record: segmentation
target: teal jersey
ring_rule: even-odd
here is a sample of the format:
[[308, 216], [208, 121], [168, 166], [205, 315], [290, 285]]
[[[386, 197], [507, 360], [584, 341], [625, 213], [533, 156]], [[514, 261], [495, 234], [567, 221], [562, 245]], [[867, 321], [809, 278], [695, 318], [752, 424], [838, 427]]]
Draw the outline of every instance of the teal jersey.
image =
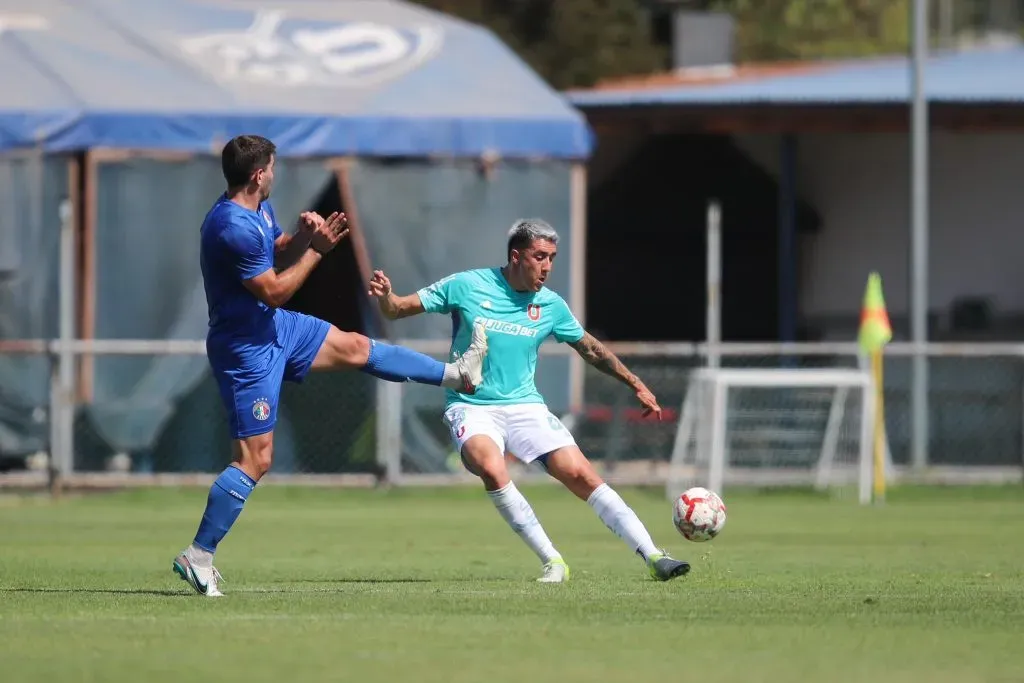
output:
[[539, 347], [550, 335], [559, 342], [573, 343], [583, 338], [584, 330], [561, 297], [546, 287], [537, 292], [518, 292], [512, 289], [499, 268], [464, 271], [447, 277], [417, 292], [426, 312], [451, 314], [453, 326], [450, 360], [455, 361], [470, 345], [473, 321], [481, 321], [487, 332], [488, 350], [483, 369], [483, 382], [471, 396], [452, 390], [446, 392], [447, 404], [462, 403], [489, 405], [545, 403], [535, 384], [535, 374]]

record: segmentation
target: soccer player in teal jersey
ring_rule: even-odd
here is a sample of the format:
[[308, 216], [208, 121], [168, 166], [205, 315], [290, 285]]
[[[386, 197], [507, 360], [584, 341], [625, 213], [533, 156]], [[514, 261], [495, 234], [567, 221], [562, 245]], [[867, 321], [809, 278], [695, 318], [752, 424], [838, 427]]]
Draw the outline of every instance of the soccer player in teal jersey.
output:
[[534, 380], [539, 345], [549, 336], [572, 346], [589, 364], [629, 385], [643, 406], [645, 416], [662, 414], [654, 394], [611, 352], [582, 328], [563, 299], [545, 286], [557, 252], [558, 234], [547, 222], [535, 219], [517, 221], [509, 231], [506, 266], [455, 273], [409, 296], [396, 296], [385, 273], [376, 271], [370, 284], [370, 294], [377, 297], [382, 313], [391, 320], [423, 313], [450, 314], [454, 323], [450, 357], [456, 361], [470, 347], [472, 327], [482, 323], [487, 335], [488, 355], [483, 366], [483, 381], [472, 395], [448, 389], [444, 420], [468, 470], [482, 479], [486, 492], [504, 519], [540, 559], [544, 567], [540, 582], [561, 583], [569, 579], [569, 568], [548, 537], [529, 504], [510, 479], [503, 454], [507, 451], [524, 463], [539, 461], [551, 475], [592, 507], [602, 521], [644, 560], [653, 578], [666, 581], [689, 572], [690, 564], [673, 559], [657, 547], [641, 521], [620, 496], [599, 476], [560, 420], [548, 410]]

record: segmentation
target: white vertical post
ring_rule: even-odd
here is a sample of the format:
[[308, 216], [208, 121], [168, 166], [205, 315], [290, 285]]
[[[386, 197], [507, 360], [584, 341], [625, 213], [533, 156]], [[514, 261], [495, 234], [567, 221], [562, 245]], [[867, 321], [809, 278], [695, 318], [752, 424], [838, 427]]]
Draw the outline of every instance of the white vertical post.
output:
[[924, 85], [924, 70], [928, 52], [928, 9], [926, 0], [914, 0], [912, 40], [913, 48], [911, 121], [911, 184], [912, 206], [910, 282], [911, 296], [910, 314], [911, 320], [911, 339], [917, 346], [912, 357], [911, 408], [911, 463], [916, 470], [927, 466], [929, 429], [928, 394], [928, 359], [922, 346], [928, 341], [928, 254], [929, 250], [928, 207], [928, 105]]
[[828, 488], [842, 424], [845, 414], [845, 407], [849, 390], [848, 386], [842, 385], [835, 388], [826, 425], [821, 454], [816, 475], [815, 488], [820, 491]]
[[876, 405], [876, 394], [873, 380], [869, 374], [861, 388], [863, 394], [860, 431], [859, 470], [858, 498], [860, 504], [865, 505], [872, 503], [873, 452], [874, 424]]
[[726, 446], [727, 398], [728, 386], [724, 380], [717, 378], [713, 385], [712, 410], [713, 419], [711, 437], [709, 480], [708, 488], [722, 496], [725, 467], [728, 455]]
[[[570, 177], [570, 308], [581, 324], [585, 325], [586, 299], [586, 188], [587, 181], [586, 167], [581, 163], [576, 163], [571, 166]], [[583, 359], [577, 354], [570, 354], [569, 359], [569, 412], [573, 415], [579, 414], [583, 410], [585, 368]]]
[[715, 368], [719, 367], [720, 361], [719, 345], [721, 341], [721, 208], [717, 200], [713, 200], [708, 204], [707, 217], [707, 279], [706, 288], [707, 304], [706, 317], [707, 367]]
[[386, 482], [393, 485], [399, 483], [401, 476], [402, 416], [402, 398], [403, 384], [381, 380], [377, 383], [376, 408], [376, 418], [377, 464], [384, 472]]
[[59, 255], [59, 338], [62, 345], [51, 357], [55, 359], [56, 367], [51, 384], [51, 413], [50, 418], [51, 464], [59, 486], [74, 470], [74, 357], [69, 347], [75, 336], [75, 241], [72, 202], [68, 199], [62, 199], [59, 209], [60, 224]]
[[[691, 381], [688, 386], [684, 397], [680, 414], [680, 419], [669, 461], [668, 485], [666, 491], [671, 501], [687, 488], [686, 482], [693, 480], [684, 474], [676, 475], [677, 469], [682, 469], [691, 463], [686, 462], [686, 454], [695, 418], [695, 404], [699, 405], [694, 394], [700, 391], [702, 384], [698, 381]], [[694, 448], [694, 454], [699, 451], [700, 446], [699, 439]], [[697, 457], [692, 464], [696, 470]]]

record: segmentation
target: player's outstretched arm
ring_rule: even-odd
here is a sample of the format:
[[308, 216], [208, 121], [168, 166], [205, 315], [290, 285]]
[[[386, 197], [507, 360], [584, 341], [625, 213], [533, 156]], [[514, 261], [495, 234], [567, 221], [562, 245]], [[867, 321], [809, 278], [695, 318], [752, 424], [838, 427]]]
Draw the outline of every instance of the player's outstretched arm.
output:
[[307, 247], [295, 263], [279, 272], [269, 269], [259, 275], [242, 281], [245, 287], [267, 305], [273, 307], [281, 307], [289, 300], [308, 278], [323, 256], [347, 236], [348, 232], [346, 225], [347, 219], [343, 213], [335, 212], [326, 220], [315, 214], [303, 214], [303, 225], [301, 230], [304, 234], [298, 238], [307, 243]]
[[392, 320], [413, 316], [424, 312], [424, 307], [418, 294], [414, 293], [410, 295], [402, 296], [396, 296], [392, 290], [390, 281], [382, 271], [376, 269], [369, 284], [369, 294], [377, 298], [380, 310], [385, 317]]
[[569, 344], [586, 362], [605, 374], [614, 377], [632, 388], [636, 393], [638, 399], [644, 408], [644, 416], [655, 414], [660, 420], [661, 410], [654, 395], [638, 377], [633, 373], [605, 346], [588, 332], [584, 332], [583, 337], [578, 341]]

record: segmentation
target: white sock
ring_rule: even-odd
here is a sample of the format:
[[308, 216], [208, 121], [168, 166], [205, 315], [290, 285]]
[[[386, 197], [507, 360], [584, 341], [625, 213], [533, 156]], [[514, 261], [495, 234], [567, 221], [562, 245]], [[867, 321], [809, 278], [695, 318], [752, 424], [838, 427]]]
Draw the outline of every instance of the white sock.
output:
[[488, 495], [499, 512], [512, 529], [516, 532], [544, 563], [557, 558], [561, 558], [560, 553], [556, 550], [537, 518], [529, 503], [516, 487], [513, 482], [509, 482], [506, 486], [496, 491], [487, 491]]
[[186, 552], [188, 558], [191, 563], [201, 568], [208, 568], [212, 567], [214, 554], [204, 549], [199, 547], [193, 543], [189, 547]]
[[462, 377], [456, 364], [452, 363], [445, 363], [441, 386], [445, 388], [456, 389], [464, 389], [464, 384]]
[[661, 552], [655, 545], [650, 535], [636, 514], [608, 484], [604, 483], [599, 486], [590, 496], [587, 501], [608, 528], [625, 541], [633, 551], [639, 553], [645, 560], [650, 556]]

